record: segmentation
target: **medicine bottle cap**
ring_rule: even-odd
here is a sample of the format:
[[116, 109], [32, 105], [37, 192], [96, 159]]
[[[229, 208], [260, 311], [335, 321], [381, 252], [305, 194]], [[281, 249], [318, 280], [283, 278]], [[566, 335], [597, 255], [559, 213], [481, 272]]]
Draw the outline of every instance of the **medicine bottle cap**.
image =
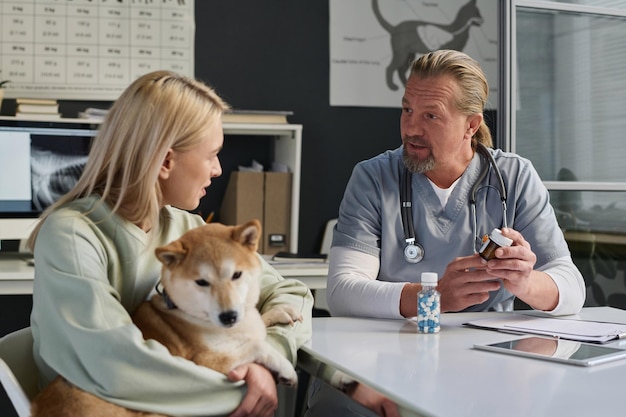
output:
[[438, 282], [438, 274], [433, 272], [422, 272], [421, 277], [421, 284], [432, 285], [436, 285]]
[[491, 231], [490, 239], [495, 243], [501, 247], [506, 247], [511, 246], [513, 242], [512, 239], [503, 236], [500, 229], [494, 228], [492, 232]]

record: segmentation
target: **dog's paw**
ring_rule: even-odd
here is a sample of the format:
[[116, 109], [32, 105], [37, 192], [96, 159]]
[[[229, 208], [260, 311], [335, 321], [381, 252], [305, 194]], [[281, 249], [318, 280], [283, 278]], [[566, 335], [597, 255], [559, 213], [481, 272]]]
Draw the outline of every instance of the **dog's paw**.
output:
[[301, 322], [303, 318], [300, 313], [300, 312], [290, 305], [285, 304], [276, 306], [271, 309], [263, 314], [262, 315], [263, 322], [265, 323], [266, 327], [276, 324], [289, 324], [293, 325], [297, 321]]
[[262, 340], [255, 346], [250, 346], [253, 348], [252, 353], [255, 357], [254, 362], [264, 366], [272, 373], [277, 383], [293, 387], [297, 386], [298, 380], [297, 374], [291, 362], [266, 341]]
[[298, 377], [296, 371], [291, 367], [281, 370], [281, 371], [276, 378], [278, 383], [291, 387], [297, 387], [298, 381]]
[[357, 383], [356, 381], [344, 373], [340, 371], [335, 371], [331, 377], [330, 382], [331, 386], [335, 387], [344, 392], [348, 390], [352, 386]]

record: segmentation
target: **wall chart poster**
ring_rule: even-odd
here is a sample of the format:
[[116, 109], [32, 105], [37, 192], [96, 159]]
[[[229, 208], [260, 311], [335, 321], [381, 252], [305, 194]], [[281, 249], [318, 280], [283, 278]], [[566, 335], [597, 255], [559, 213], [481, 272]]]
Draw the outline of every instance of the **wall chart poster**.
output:
[[5, 86], [5, 98], [40, 98], [94, 100], [115, 100], [128, 84], [141, 75], [157, 69], [170, 70], [193, 77], [194, 65], [194, 37], [195, 33], [194, 0], [0, 0], [0, 78], [12, 81]]
[[497, 66], [498, 0], [434, 0], [430, 1], [414, 0], [329, 0], [330, 26], [330, 106], [400, 107], [404, 88], [403, 80], [408, 74], [410, 61], [430, 51], [441, 49], [453, 49], [463, 51], [478, 61], [487, 76], [490, 87], [488, 108], [495, 109], [497, 105], [498, 70]]

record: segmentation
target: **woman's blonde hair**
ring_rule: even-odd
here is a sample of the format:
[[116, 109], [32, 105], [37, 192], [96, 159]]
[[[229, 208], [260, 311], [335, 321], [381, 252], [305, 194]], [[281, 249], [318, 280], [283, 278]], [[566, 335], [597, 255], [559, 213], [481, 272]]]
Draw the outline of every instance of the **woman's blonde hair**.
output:
[[229, 107], [216, 93], [213, 89], [198, 81], [167, 71], [156, 71], [142, 76], [133, 82], [112, 105], [92, 144], [84, 171], [74, 188], [44, 211], [35, 229], [29, 238], [28, 245], [32, 249], [42, 223], [53, 210], [74, 200], [94, 194], [100, 195], [100, 201], [108, 204], [113, 212], [130, 222], [137, 224], [145, 221], [158, 228], [158, 219], [162, 196], [158, 179], [159, 171], [169, 149], [184, 151], [199, 143], [210, 126], [218, 120]]
[[[457, 97], [457, 109], [467, 115], [483, 113], [489, 94], [489, 87], [486, 77], [479, 64], [472, 58], [464, 53], [453, 50], [438, 50], [421, 56], [412, 63], [410, 76], [425, 78], [446, 75], [452, 76], [456, 80], [461, 92], [460, 97]], [[471, 140], [473, 148], [479, 142], [488, 147], [493, 147], [493, 142], [490, 130], [483, 119], [481, 124]]]

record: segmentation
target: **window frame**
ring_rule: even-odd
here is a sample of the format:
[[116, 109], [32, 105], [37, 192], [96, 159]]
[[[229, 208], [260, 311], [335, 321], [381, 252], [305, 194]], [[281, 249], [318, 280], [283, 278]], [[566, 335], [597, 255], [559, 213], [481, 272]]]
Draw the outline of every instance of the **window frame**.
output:
[[[499, 95], [498, 114], [497, 146], [506, 151], [516, 152], [516, 133], [515, 104], [517, 101], [518, 82], [516, 60], [517, 56], [516, 17], [518, 8], [544, 10], [612, 17], [626, 18], [626, 3], [623, 9], [610, 8], [543, 0], [512, 0], [499, 2], [499, 29], [500, 33], [499, 54], [500, 71], [498, 85], [502, 94]], [[563, 181], [544, 181], [544, 185], [550, 190], [567, 191], [610, 191], [621, 192], [626, 191], [626, 182]]]

